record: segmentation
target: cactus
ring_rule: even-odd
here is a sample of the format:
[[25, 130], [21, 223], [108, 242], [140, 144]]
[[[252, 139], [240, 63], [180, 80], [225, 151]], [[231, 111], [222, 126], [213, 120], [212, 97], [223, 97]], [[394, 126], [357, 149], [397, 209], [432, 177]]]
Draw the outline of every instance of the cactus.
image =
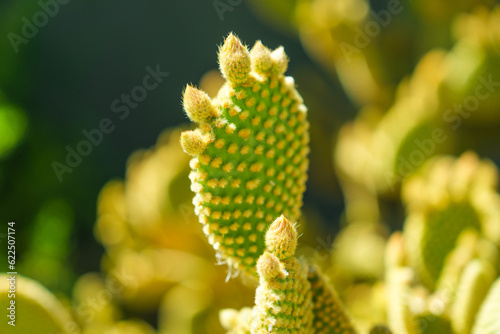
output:
[[[408, 214], [403, 231], [394, 233], [385, 247], [385, 282], [380, 282], [385, 235], [383, 229], [360, 222], [361, 230], [353, 223], [344, 232], [344, 249], [338, 249], [336, 256], [349, 263], [348, 245], [357, 239], [362, 247], [370, 240], [376, 240], [376, 252], [372, 249], [370, 265], [378, 269], [363, 277], [362, 270], [354, 271], [353, 278], [371, 280], [369, 289], [385, 289], [386, 304], [377, 304], [377, 313], [386, 315], [387, 325], [375, 325], [384, 315], [369, 321], [353, 317], [319, 266], [296, 255], [298, 236], [295, 223], [301, 215], [302, 196], [305, 189], [309, 135], [306, 109], [291, 77], [284, 77], [289, 61], [281, 46], [272, 52], [259, 41], [250, 50], [231, 33], [219, 50], [220, 70], [226, 82], [214, 99], [190, 84], [183, 91], [183, 104], [186, 115], [199, 126], [180, 135], [180, 147], [192, 157], [190, 177], [195, 212], [219, 260], [228, 264], [229, 272], [235, 271], [257, 283], [254, 306], [240, 309], [226, 309], [219, 313], [220, 322], [229, 334], [281, 333], [354, 334], [358, 333], [463, 334], [489, 325], [493, 298], [487, 291], [497, 275], [500, 243], [500, 198], [495, 190], [497, 174], [496, 167], [470, 152], [455, 160], [447, 156], [432, 159], [403, 184], [402, 193]], [[399, 103], [378, 127], [376, 138], [383, 144], [385, 134], [391, 133], [399, 144], [386, 153], [387, 145], [379, 148], [393, 169], [397, 169], [396, 158], [411, 153], [413, 139], [421, 137], [420, 129], [433, 124], [431, 120], [438, 108], [428, 90], [421, 88], [422, 81], [437, 89], [442, 83], [443, 73], [431, 74], [429, 69], [442, 61], [442, 54], [436, 53], [427, 57], [407, 87], [403, 85]], [[166, 317], [184, 319], [187, 324], [200, 312], [206, 311], [209, 300], [195, 297], [207, 291], [207, 284], [194, 287], [175, 284], [165, 296], [162, 311]], [[109, 248], [117, 267], [161, 257], [156, 249], [138, 245], [129, 253], [114, 247], [111, 237]], [[116, 183], [105, 197], [109, 197], [113, 189], [130, 202], [134, 202], [134, 193], [150, 194], [138, 176], [149, 167], [132, 167], [128, 190]], [[403, 110], [420, 97], [432, 110], [419, 109], [401, 130], [396, 125], [404, 115]], [[162, 250], [169, 261], [190, 262], [182, 251]], [[162, 329], [168, 332], [189, 332], [187, 327], [176, 327], [180, 322], [162, 322]], [[127, 218], [152, 223], [157, 218], [139, 210]], [[161, 244], [153, 225], [147, 226], [144, 237]], [[178, 313], [171, 301], [194, 298]], [[375, 195], [378, 186], [373, 174], [367, 174], [372, 183], [365, 195]], [[126, 219], [120, 208], [111, 208], [114, 214]], [[372, 268], [358, 259], [358, 268]], [[348, 233], [355, 234], [358, 239], [347, 238]], [[147, 292], [152, 284], [145, 284], [142, 288]], [[103, 219], [98, 228], [107, 227]], [[129, 226], [125, 238], [134, 229]], [[155, 171], [161, 176], [161, 170], [151, 167]], [[200, 261], [200, 268], [207, 264]], [[374, 172], [380, 173], [386, 166]]]
[[259, 277], [259, 285], [256, 291], [256, 302], [251, 315], [246, 307], [240, 311], [232, 310], [224, 310], [221, 314], [221, 321], [229, 333], [239, 334], [256, 333], [308, 333], [327, 334], [334, 333], [355, 334], [356, 332], [351, 320], [339, 299], [335, 291], [319, 268], [298, 259], [294, 256], [298, 236], [293, 224], [282, 215], [272, 223], [265, 235], [266, 250], [257, 262], [257, 269]]
[[[252, 301], [254, 293], [239, 280], [234, 280], [229, 284], [224, 284], [228, 272], [222, 267], [213, 266], [213, 255], [193, 212], [192, 195], [189, 186], [189, 158], [179, 145], [178, 138], [186, 127], [166, 129], [159, 137], [155, 146], [132, 153], [128, 161], [125, 180], [114, 180], [105, 184], [99, 195], [97, 221], [95, 227], [95, 235], [107, 251], [102, 261], [102, 269], [105, 274], [104, 286], [120, 287], [109, 291], [110, 298], [116, 301], [116, 307], [142, 311], [158, 309], [158, 329], [160, 333], [188, 334], [196, 329], [196, 334], [219, 332], [223, 330], [217, 320], [221, 307], [239, 307]], [[96, 295], [98, 291], [88, 290], [88, 295]], [[105, 326], [112, 326], [108, 320]], [[173, 303], [177, 299], [183, 301]]]
[[338, 297], [336, 292], [328, 281], [327, 277], [323, 274], [317, 266], [311, 265], [310, 264], [308, 278], [311, 283], [314, 319], [314, 325], [315, 333], [320, 334], [340, 333], [349, 334], [355, 334], [356, 332], [353, 322]]
[[265, 236], [266, 250], [257, 263], [257, 270], [260, 278], [259, 285], [256, 291], [256, 305], [254, 309], [251, 328], [253, 333], [313, 333], [313, 304], [311, 296], [311, 285], [308, 280], [308, 273], [307, 264], [299, 261], [294, 255], [298, 236], [294, 226], [284, 216], [280, 216], [271, 225]]
[[[312, 111], [308, 111], [292, 77], [287, 77], [288, 58], [282, 46], [271, 51], [258, 40], [250, 50], [231, 32], [217, 52], [221, 71], [211, 71], [198, 87], [189, 84], [182, 92], [183, 110], [195, 126], [166, 132], [153, 148], [134, 153], [128, 162], [125, 180], [108, 182], [100, 192], [95, 235], [105, 248], [102, 264], [103, 274], [86, 274], [76, 281], [71, 302], [57, 298], [31, 279], [17, 275], [16, 300], [19, 333], [68, 333], [189, 334], [220, 333], [223, 328], [230, 334], [366, 334], [500, 334], [500, 202], [497, 167], [468, 150], [473, 149], [496, 158], [499, 126], [500, 7], [489, 0], [423, 0], [405, 4], [364, 0], [252, 0], [270, 16], [279, 15], [292, 34], [297, 32], [307, 52], [327, 69], [334, 70], [339, 80], [332, 83], [310, 66], [297, 70], [297, 81], [310, 83], [301, 93]], [[339, 232], [331, 249], [320, 249], [307, 243], [315, 229], [315, 205], [307, 209], [306, 219], [300, 219], [309, 163], [309, 112], [314, 156], [312, 187], [322, 202], [336, 183], [329, 153], [336, 144], [335, 160], [346, 205]], [[0, 99], [0, 160], [7, 158], [26, 133], [29, 143], [37, 132], [27, 132], [25, 115]], [[45, 239], [47, 233], [37, 233], [45, 255], [41, 261], [39, 251], [20, 257], [19, 269], [40, 279], [41, 265], [50, 268], [61, 253], [49, 246], [70, 236], [67, 232]], [[343, 97], [362, 106], [357, 118], [336, 133]], [[0, 275], [0, 304], [8, 301], [8, 276]], [[0, 180], [9, 186], [25, 173], [0, 173]], [[39, 150], [36, 144], [19, 153], [7, 172], [25, 160], [25, 153]], [[342, 85], [347, 96], [332, 95], [329, 86]], [[65, 280], [63, 275], [51, 275], [45, 283]], [[428, 34], [433, 25], [448, 28], [435, 34]], [[301, 222], [306, 237], [299, 240], [297, 224]], [[61, 218], [57, 230], [71, 228]], [[1, 333], [11, 330], [5, 321], [0, 326]], [[213, 266], [214, 258], [229, 266]], [[126, 320], [125, 315], [148, 319]], [[438, 154], [462, 154], [458, 158]], [[244, 280], [231, 280], [238, 273]], [[445, 49], [429, 49], [439, 45]]]
[[183, 98], [183, 105], [188, 117], [199, 125], [198, 129], [182, 132], [181, 144], [185, 152], [193, 156], [190, 164], [193, 170], [190, 177], [195, 195], [193, 202], [204, 231], [222, 261], [226, 261], [230, 267], [242, 272], [252, 279], [257, 280], [256, 262], [264, 250], [264, 234], [271, 222], [282, 214], [295, 221], [299, 218], [306, 178], [308, 146], [309, 137], [308, 132], [307, 111], [291, 77], [284, 76], [289, 61], [281, 46], [272, 52], [258, 41], [250, 52], [238, 38], [230, 34], [219, 51], [220, 69], [227, 82], [213, 101], [207, 94], [191, 86], [186, 87]]
[[472, 331], [472, 334], [483, 334], [496, 333], [500, 332], [500, 318], [497, 316], [500, 312], [500, 277], [494, 283], [488, 292], [485, 300], [482, 305], [476, 318], [475, 324]]
[[488, 263], [476, 259], [469, 262], [467, 266], [463, 270], [457, 290], [458, 292], [451, 310], [451, 319], [454, 333], [461, 334], [466, 334], [470, 332], [476, 314], [489, 288], [493, 282], [496, 274], [494, 268]]
[[[12, 280], [12, 276], [5, 274], [0, 274], [0, 302], [7, 310], [7, 314], [0, 323], [0, 333], [7, 333], [17, 332], [22, 333], [58, 333], [79, 332], [80, 328], [70, 314], [61, 301], [59, 300], [43, 286], [34, 280], [18, 275]], [[13, 307], [13, 311], [6, 308]], [[8, 316], [12, 314], [12, 319]], [[7, 322], [14, 321], [10, 324]]]
[[414, 278], [413, 272], [410, 268], [404, 267], [399, 268], [392, 268], [388, 270], [386, 279], [387, 283], [387, 316], [390, 327], [395, 333], [407, 334], [411, 334], [415, 333], [415, 323], [413, 315], [409, 308], [409, 297], [411, 290], [411, 285]]
[[468, 229], [473, 229], [497, 245], [500, 236], [498, 222], [500, 218], [500, 211], [498, 205], [500, 199], [494, 188], [496, 184], [496, 170], [488, 161], [480, 161], [476, 155], [471, 153], [466, 153], [455, 161], [445, 157], [432, 160], [418, 174], [406, 181], [402, 189], [404, 202], [408, 205], [408, 216], [405, 226], [405, 237], [411, 264], [416, 268], [421, 279], [429, 286], [434, 286], [442, 271], [446, 258], [456, 245], [460, 233]]
[[[478, 7], [471, 13], [458, 16], [455, 21], [453, 32], [456, 38], [455, 45], [448, 51], [436, 48], [428, 51], [419, 61], [410, 77], [401, 81], [398, 86], [392, 105], [388, 108], [376, 108], [366, 104], [352, 124], [346, 124], [340, 136], [336, 151], [336, 162], [341, 172], [341, 176], [351, 183], [344, 192], [348, 193], [354, 185], [363, 187], [376, 194], [397, 193], [402, 180], [410, 176], [430, 158], [440, 154], [460, 154], [465, 150], [470, 149], [470, 142], [487, 146], [491, 139], [488, 128], [496, 128], [500, 119], [496, 111], [500, 100], [497, 75], [500, 63], [498, 24], [500, 16], [500, 9], [498, 5], [491, 11], [484, 7]], [[476, 128], [481, 125], [486, 131], [474, 131], [471, 137], [468, 127]], [[347, 199], [349, 202], [360, 198]]]

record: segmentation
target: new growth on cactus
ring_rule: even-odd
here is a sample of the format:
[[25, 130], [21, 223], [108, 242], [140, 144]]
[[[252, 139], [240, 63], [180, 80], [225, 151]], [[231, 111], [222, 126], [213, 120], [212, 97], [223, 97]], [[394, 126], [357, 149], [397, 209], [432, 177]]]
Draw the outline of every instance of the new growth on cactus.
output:
[[313, 305], [311, 295], [311, 285], [308, 280], [308, 273], [307, 264], [294, 257], [298, 236], [294, 226], [283, 215], [274, 221], [265, 236], [266, 244], [266, 250], [257, 263], [257, 269], [260, 279], [256, 294], [256, 305], [254, 309], [251, 327], [253, 333], [289, 333], [293, 332], [308, 333], [313, 333]]
[[293, 220], [299, 219], [308, 165], [309, 140], [307, 116], [307, 110], [295, 86], [293, 78], [284, 76], [289, 61], [281, 46], [272, 52], [258, 41], [250, 52], [235, 35], [229, 34], [219, 51], [220, 69], [226, 81], [215, 99], [210, 99], [207, 94], [191, 86], [186, 87], [183, 98], [184, 109], [188, 117], [199, 126], [196, 130], [182, 132], [181, 144], [185, 152], [193, 156], [190, 164], [193, 171], [190, 175], [193, 190], [196, 194], [193, 201], [200, 222], [204, 225], [203, 229], [221, 260], [227, 262], [229, 266], [257, 280], [256, 261], [264, 251], [264, 234], [271, 222], [282, 214]]

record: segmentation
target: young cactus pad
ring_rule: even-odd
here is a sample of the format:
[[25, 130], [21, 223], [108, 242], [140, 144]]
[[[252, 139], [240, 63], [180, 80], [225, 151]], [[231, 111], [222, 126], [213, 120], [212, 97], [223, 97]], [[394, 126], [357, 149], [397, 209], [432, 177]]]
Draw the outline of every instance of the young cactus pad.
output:
[[281, 46], [272, 52], [258, 41], [250, 52], [235, 35], [229, 34], [219, 52], [220, 69], [226, 81], [215, 99], [210, 99], [207, 94], [189, 85], [185, 89], [183, 99], [184, 109], [190, 119], [198, 124], [197, 130], [182, 132], [181, 144], [185, 152], [193, 156], [190, 164], [192, 169], [190, 177], [195, 195], [193, 202], [204, 231], [220, 258], [233, 268], [257, 279], [256, 262], [265, 249], [264, 234], [270, 224], [282, 214], [295, 221], [299, 218], [307, 175], [309, 143], [307, 110], [300, 95], [296, 90], [293, 78], [284, 76], [289, 61]]
[[271, 224], [265, 236], [267, 249], [257, 262], [257, 269], [259, 276], [259, 285], [256, 291], [256, 305], [253, 312], [253, 318], [251, 326], [252, 332], [256, 334], [275, 333], [297, 333], [310, 334], [314, 333], [313, 326], [314, 321], [311, 285], [308, 279], [308, 268], [306, 263], [300, 261], [294, 256], [298, 237], [295, 226], [282, 215]]

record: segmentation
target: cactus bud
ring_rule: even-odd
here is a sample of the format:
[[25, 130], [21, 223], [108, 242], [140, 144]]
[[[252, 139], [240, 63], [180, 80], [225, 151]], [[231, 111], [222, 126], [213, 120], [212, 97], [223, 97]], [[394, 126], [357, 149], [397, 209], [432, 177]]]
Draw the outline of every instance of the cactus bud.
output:
[[187, 85], [183, 95], [183, 106], [185, 111], [188, 116], [192, 121], [200, 124], [207, 123], [214, 117], [218, 116], [218, 114], [208, 95], [204, 92], [192, 86]]
[[273, 63], [272, 70], [275, 75], [282, 75], [286, 72], [288, 65], [289, 60], [282, 46], [280, 46], [280, 47], [274, 50], [271, 54], [271, 58]]
[[243, 45], [239, 39], [231, 33], [226, 39], [223, 45], [219, 50], [219, 62], [221, 71], [225, 79], [234, 85], [242, 85], [248, 81], [251, 68], [251, 64], [250, 55], [247, 47]]
[[269, 251], [277, 256], [281, 261], [289, 257], [294, 255], [297, 244], [297, 240], [298, 236], [295, 228], [291, 222], [283, 215], [281, 215], [271, 224], [265, 236], [266, 246]]
[[257, 263], [257, 271], [260, 277], [266, 280], [269, 280], [275, 278], [285, 278], [286, 276], [285, 272], [282, 270], [279, 259], [274, 255], [266, 251], [260, 257]]
[[260, 42], [262, 41], [257, 41], [252, 49], [251, 49], [250, 53], [252, 61], [252, 69], [257, 73], [261, 75], [265, 75], [271, 68], [273, 64], [271, 57], [271, 51]]
[[190, 155], [195, 156], [199, 155], [199, 154], [203, 153], [206, 148], [211, 141], [210, 136], [208, 135], [203, 135], [198, 129], [193, 131], [184, 131], [181, 135], [181, 140], [180, 138], [181, 145], [184, 151], [185, 152]]

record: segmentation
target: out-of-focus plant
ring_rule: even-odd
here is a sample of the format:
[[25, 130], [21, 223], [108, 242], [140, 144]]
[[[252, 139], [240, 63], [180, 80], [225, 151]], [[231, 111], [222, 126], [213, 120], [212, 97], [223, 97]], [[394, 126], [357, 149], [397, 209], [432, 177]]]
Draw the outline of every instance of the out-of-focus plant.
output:
[[24, 112], [18, 108], [5, 102], [2, 96], [0, 96], [0, 132], [3, 134], [0, 138], [0, 158], [5, 158], [17, 145], [25, 134], [27, 127], [27, 119]]

